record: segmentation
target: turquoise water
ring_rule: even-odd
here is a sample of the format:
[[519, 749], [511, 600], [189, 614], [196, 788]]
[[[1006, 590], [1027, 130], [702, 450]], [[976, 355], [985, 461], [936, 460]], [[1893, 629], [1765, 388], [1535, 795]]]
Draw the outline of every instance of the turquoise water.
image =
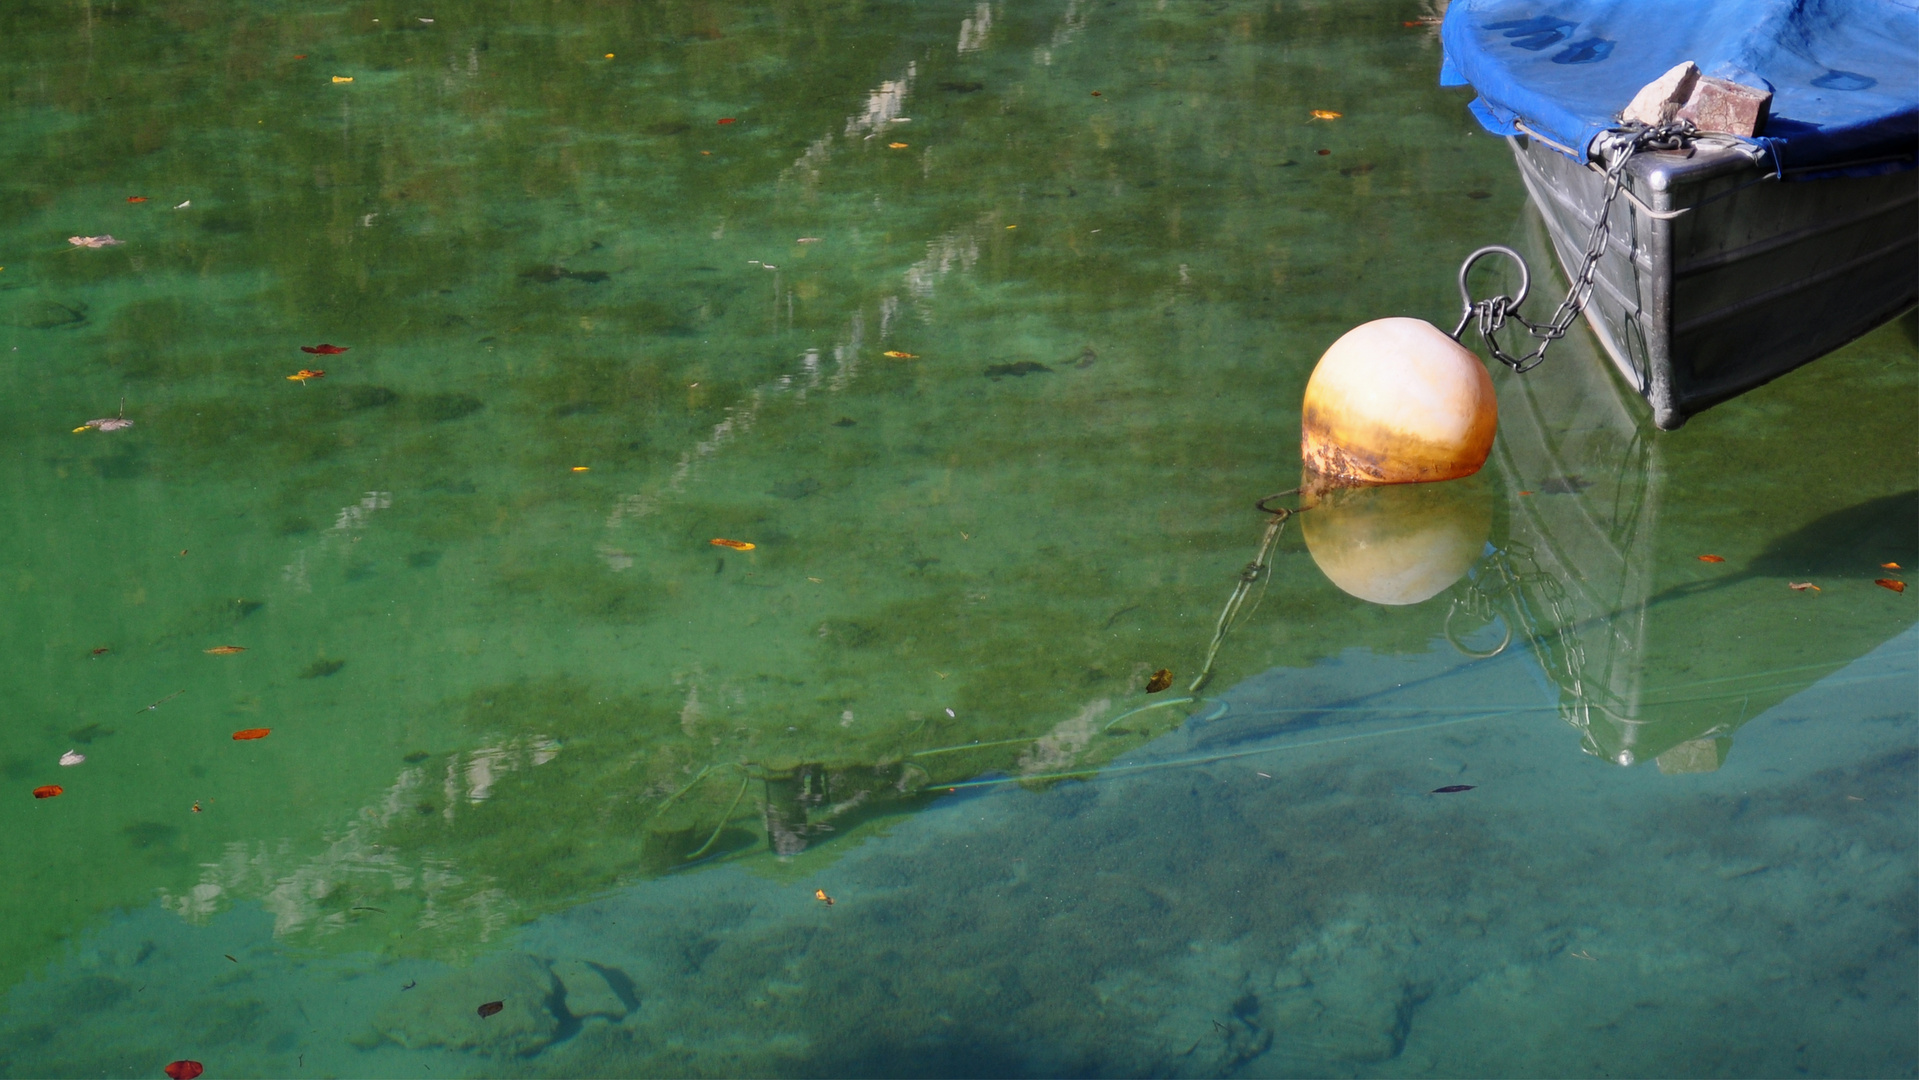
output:
[[1380, 491], [1346, 506], [1440, 536], [1450, 583], [1420, 604], [1370, 604], [1327, 577], [1350, 538], [1332, 512], [1289, 523], [1208, 670], [1217, 619], [1269, 526], [1252, 501], [1297, 483], [1298, 400], [1313, 361], [1347, 327], [1390, 314], [1449, 321], [1458, 258], [1487, 242], [1546, 252], [1505, 146], [1474, 128], [1414, 4], [1036, 3], [311, 6], [16, 4], [1, 13], [0, 406], [11, 512], [0, 530], [8, 886], [0, 895], [0, 1070], [10, 1075], [150, 1075], [183, 1058], [215, 1075], [1909, 1075], [1914, 1073], [1913, 732], [1919, 692], [1914, 597], [1873, 584], [1919, 562], [1919, 349], [1911, 316], [1669, 434], [1656, 433], [1581, 332], [1528, 377], [1499, 376], [1502, 434], [1485, 472], [1442, 489]]

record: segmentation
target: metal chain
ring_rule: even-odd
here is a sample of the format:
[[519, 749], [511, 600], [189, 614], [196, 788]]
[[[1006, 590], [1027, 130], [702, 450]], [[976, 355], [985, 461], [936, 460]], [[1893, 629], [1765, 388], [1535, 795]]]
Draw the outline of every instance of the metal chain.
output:
[[[1585, 307], [1595, 286], [1598, 266], [1608, 248], [1612, 226], [1611, 209], [1621, 191], [1628, 162], [1641, 149], [1680, 149], [1697, 133], [1691, 121], [1681, 120], [1653, 127], [1634, 122], [1608, 131], [1597, 140], [1607, 157], [1602, 198], [1579, 269], [1568, 292], [1551, 319], [1543, 324], [1533, 323], [1517, 313], [1529, 289], [1529, 275], [1523, 257], [1508, 247], [1493, 245], [1472, 252], [1461, 266], [1459, 282], [1464, 311], [1452, 337], [1456, 340], [1474, 321], [1493, 357], [1519, 374], [1539, 366], [1551, 344], [1566, 335]], [[1481, 301], [1472, 300], [1466, 278], [1477, 259], [1494, 252], [1506, 255], [1519, 264], [1523, 281], [1517, 298], [1497, 296]], [[1512, 357], [1500, 345], [1495, 336], [1509, 319], [1522, 325], [1540, 344], [1523, 357]]]

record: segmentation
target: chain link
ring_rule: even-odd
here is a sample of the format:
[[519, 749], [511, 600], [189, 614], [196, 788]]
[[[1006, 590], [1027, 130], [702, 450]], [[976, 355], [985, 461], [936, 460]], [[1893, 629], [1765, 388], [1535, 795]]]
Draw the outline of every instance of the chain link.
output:
[[[1460, 270], [1459, 281], [1464, 311], [1452, 337], [1457, 341], [1469, 324], [1476, 324], [1493, 357], [1519, 374], [1530, 371], [1543, 361], [1548, 347], [1567, 334], [1585, 307], [1595, 286], [1598, 267], [1609, 246], [1612, 227], [1611, 210], [1623, 186], [1625, 169], [1636, 152], [1643, 149], [1681, 149], [1697, 133], [1691, 121], [1681, 120], [1657, 126], [1634, 123], [1609, 130], [1596, 141], [1606, 156], [1603, 195], [1580, 265], [1568, 292], [1551, 319], [1542, 324], [1525, 319], [1517, 310], [1527, 294], [1529, 282], [1524, 260], [1517, 252], [1502, 246], [1484, 247], [1469, 255]], [[1518, 297], [1497, 296], [1481, 301], [1472, 300], [1467, 284], [1467, 273], [1478, 259], [1489, 253], [1503, 253], [1519, 263], [1523, 284]], [[1540, 344], [1525, 356], [1513, 357], [1502, 348], [1495, 336], [1509, 320], [1521, 324]]]

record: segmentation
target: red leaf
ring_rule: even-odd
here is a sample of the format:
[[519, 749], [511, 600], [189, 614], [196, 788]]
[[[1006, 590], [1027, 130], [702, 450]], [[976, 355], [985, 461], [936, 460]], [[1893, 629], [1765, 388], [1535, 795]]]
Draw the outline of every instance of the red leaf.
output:
[[301, 351], [306, 353], [320, 355], [336, 355], [348, 351], [348, 347], [342, 347], [324, 343], [317, 346], [301, 346]]
[[262, 739], [270, 734], [271, 728], [256, 728], [237, 731], [231, 736], [234, 741], [244, 741]]
[[720, 125], [729, 125], [737, 122], [736, 118], [721, 118], [716, 122]]
[[1722, 563], [1725, 561], [1723, 557], [1715, 554], [1705, 554], [1697, 557], [1699, 561], [1710, 563]]
[[494, 1001], [481, 1004], [476, 1011], [481, 1018], [489, 1017], [502, 1011], [504, 1006], [502, 1001]]
[[126, 201], [129, 203], [141, 203], [148, 201], [147, 197], [139, 196], [129, 196]]
[[166, 1075], [173, 1080], [193, 1080], [203, 1074], [204, 1068], [202, 1064], [196, 1061], [188, 1060], [177, 1060], [166, 1065], [164, 1070]]
[[1904, 582], [1891, 579], [1875, 579], [1875, 584], [1898, 593], [1903, 593], [1906, 587]]
[[55, 797], [61, 795], [64, 789], [58, 785], [44, 785], [46, 786], [36, 787], [33, 791], [33, 796], [37, 799], [46, 799]]

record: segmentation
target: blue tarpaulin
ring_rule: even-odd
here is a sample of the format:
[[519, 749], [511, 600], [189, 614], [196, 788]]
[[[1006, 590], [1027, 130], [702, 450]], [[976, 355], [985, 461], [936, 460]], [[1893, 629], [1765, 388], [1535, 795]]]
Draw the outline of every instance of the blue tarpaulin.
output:
[[1584, 162], [1593, 137], [1608, 128], [1640, 88], [1683, 61], [1694, 61], [1701, 73], [1772, 91], [1771, 117], [1755, 141], [1767, 148], [1784, 177], [1913, 169], [1919, 149], [1919, 0], [1453, 0], [1442, 23], [1442, 85], [1471, 85], [1479, 95], [1471, 110], [1491, 133], [1517, 135], [1519, 122], [1571, 150]]

